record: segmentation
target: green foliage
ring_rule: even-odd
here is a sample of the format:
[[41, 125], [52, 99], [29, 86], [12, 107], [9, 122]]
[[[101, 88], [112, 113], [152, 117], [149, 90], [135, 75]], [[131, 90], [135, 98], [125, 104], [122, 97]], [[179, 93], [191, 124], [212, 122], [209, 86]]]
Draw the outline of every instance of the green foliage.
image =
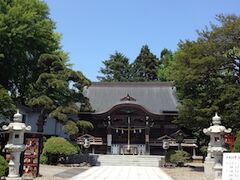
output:
[[44, 153], [42, 153], [40, 157], [40, 164], [47, 164], [48, 162], [48, 158], [46, 154]]
[[9, 95], [6, 89], [4, 88], [0, 85], [0, 123], [1, 123], [5, 121], [9, 120], [15, 111], [15, 106], [13, 101]]
[[234, 152], [240, 152], [240, 131], [238, 131], [236, 140], [234, 146]]
[[79, 130], [75, 122], [73, 121], [69, 121], [63, 126], [63, 130], [69, 134], [70, 135], [76, 135], [79, 131]]
[[176, 164], [178, 166], [183, 166], [184, 164], [184, 163], [188, 162], [190, 158], [190, 154], [185, 151], [181, 150], [177, 150], [177, 151], [174, 152], [176, 153], [171, 154], [170, 158], [170, 162]]
[[61, 137], [50, 137], [44, 144], [43, 151], [41, 156], [40, 158], [40, 162], [43, 164], [56, 164], [62, 161], [60, 160], [63, 160], [64, 162], [65, 157], [71, 155], [75, 154], [79, 152], [79, 147], [75, 144], [70, 143], [70, 142], [65, 139]]
[[0, 66], [2, 67], [0, 73], [0, 84], [10, 91], [12, 97], [18, 97], [22, 102], [31, 91], [30, 85], [36, 80], [38, 73], [36, 66], [39, 56], [43, 53], [57, 53], [61, 51], [60, 44], [60, 36], [55, 31], [55, 24], [49, 17], [49, 10], [47, 5], [44, 1], [38, 0], [14, 0], [8, 1], [4, 0], [0, 0], [0, 49]]
[[144, 45], [141, 49], [140, 53], [132, 65], [131, 71], [131, 80], [134, 81], [154, 81], [158, 80], [157, 74], [159, 67], [159, 61], [157, 57], [152, 53], [151, 54], [150, 50], [147, 45]]
[[157, 74], [158, 74], [159, 65], [159, 61], [157, 57], [152, 53], [151, 54], [150, 50], [147, 45], [144, 45], [141, 49], [140, 53], [133, 63], [129, 65], [129, 59], [122, 54], [122, 53], [117, 52], [116, 53], [109, 56], [111, 57], [107, 60], [103, 61], [103, 63], [105, 67], [100, 69], [100, 72], [104, 75], [102, 76], [96, 77], [101, 81], [110, 82], [114, 82], [141, 81], [154, 81], [158, 80]]
[[170, 162], [170, 159], [171, 155], [175, 153], [175, 150], [167, 150], [167, 152], [165, 156], [165, 160], [166, 162]]
[[123, 53], [115, 52], [116, 53], [109, 56], [111, 57], [107, 60], [104, 60], [103, 63], [105, 67], [103, 68], [101, 68], [100, 72], [104, 75], [97, 78], [101, 81], [108, 81], [114, 82], [129, 81], [130, 77], [130, 70], [129, 59], [122, 54]]
[[223, 116], [223, 124], [226, 124], [235, 130], [240, 126], [240, 122], [237, 120], [240, 115], [240, 78], [239, 74], [240, 64], [239, 52], [240, 46], [240, 39], [234, 38], [240, 36], [240, 18], [234, 15], [226, 16], [221, 15], [217, 17], [218, 25], [213, 25], [208, 29], [199, 32], [199, 38], [195, 41], [183, 41], [179, 43], [177, 52], [174, 55], [174, 60], [171, 66], [172, 72], [170, 75], [170, 79], [174, 80], [177, 90], [178, 99], [180, 100], [179, 111], [177, 122], [193, 131], [199, 137], [203, 137], [202, 129], [209, 126], [212, 117], [216, 111]]
[[172, 80], [171, 77], [171, 75], [173, 71], [173, 67], [172, 67], [174, 62], [172, 61], [174, 61], [174, 57], [173, 53], [169, 50], [167, 49], [163, 49], [161, 53], [160, 64], [158, 71], [158, 79], [161, 81], [168, 81]]
[[207, 153], [208, 146], [205, 145], [200, 148], [200, 152], [201, 152], [204, 157], [205, 155], [206, 157]]
[[78, 124], [81, 128], [86, 129], [93, 129], [94, 128], [92, 123], [88, 121], [84, 120], [80, 120], [78, 121], [77, 122], [77, 126]]
[[[28, 101], [28, 105], [41, 109], [41, 112], [38, 119], [38, 132], [43, 132], [43, 127], [45, 120], [48, 116], [56, 119], [64, 124], [69, 121], [69, 115], [77, 115], [81, 109], [77, 105], [76, 103], [86, 104], [85, 105], [84, 109], [92, 110], [87, 98], [84, 97], [82, 93], [83, 87], [90, 84], [89, 80], [88, 80], [79, 72], [74, 71], [68, 68], [65, 63], [59, 56], [47, 54], [44, 54], [40, 56], [38, 63], [38, 68], [41, 72], [37, 80], [34, 85]], [[70, 124], [65, 125], [70, 127]]]
[[8, 164], [6, 160], [5, 161], [4, 157], [0, 156], [0, 178], [4, 176], [5, 175], [8, 168]]
[[46, 142], [44, 146], [43, 152], [46, 153], [54, 155], [58, 155], [65, 156], [75, 154], [78, 152], [75, 146], [73, 145], [65, 139], [61, 137], [50, 137]]
[[65, 139], [61, 137], [51, 137], [45, 142], [42, 155], [41, 156], [41, 162], [43, 163], [52, 164], [56, 164], [60, 161], [61, 157], [63, 160], [66, 156], [78, 153], [79, 151], [79, 147], [76, 145], [71, 143]]
[[75, 135], [76, 136], [79, 136], [84, 134], [88, 131], [86, 130], [92, 129], [94, 128], [92, 123], [88, 121], [84, 120], [72, 120], [68, 121], [63, 127], [63, 130], [69, 134], [73, 139]]

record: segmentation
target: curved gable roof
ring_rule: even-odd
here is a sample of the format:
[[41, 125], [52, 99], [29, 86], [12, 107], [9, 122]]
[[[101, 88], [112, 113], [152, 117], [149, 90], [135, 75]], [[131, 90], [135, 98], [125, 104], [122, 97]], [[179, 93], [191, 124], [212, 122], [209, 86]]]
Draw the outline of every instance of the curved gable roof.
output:
[[134, 102], [146, 108], [150, 112], [157, 114], [167, 112], [177, 112], [177, 100], [175, 94], [175, 89], [172, 83], [162, 82], [93, 82], [90, 87], [85, 87], [84, 91], [84, 95], [89, 98], [92, 107], [96, 113], [101, 112], [105, 112], [111, 109], [115, 105], [122, 102], [123, 99], [129, 99], [129, 101], [134, 100]]

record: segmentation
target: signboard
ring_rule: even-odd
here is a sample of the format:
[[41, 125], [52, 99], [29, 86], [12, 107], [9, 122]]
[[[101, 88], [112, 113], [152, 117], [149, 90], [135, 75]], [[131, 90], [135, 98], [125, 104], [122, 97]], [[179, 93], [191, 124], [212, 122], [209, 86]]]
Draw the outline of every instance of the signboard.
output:
[[223, 167], [222, 176], [222, 180], [239, 180], [240, 178], [240, 153], [224, 153], [223, 156]]
[[25, 177], [37, 177], [39, 172], [39, 163], [42, 139], [42, 135], [38, 134], [36, 134], [26, 133], [25, 136], [24, 144], [26, 145], [26, 148], [22, 155], [21, 168], [21, 174]]

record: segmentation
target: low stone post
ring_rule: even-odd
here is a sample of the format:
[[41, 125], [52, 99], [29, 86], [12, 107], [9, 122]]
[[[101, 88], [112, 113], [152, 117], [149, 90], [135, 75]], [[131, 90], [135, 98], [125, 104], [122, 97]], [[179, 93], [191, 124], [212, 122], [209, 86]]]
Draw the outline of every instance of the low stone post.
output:
[[3, 128], [3, 130], [5, 130], [9, 132], [9, 140], [5, 147], [6, 150], [11, 153], [11, 158], [9, 162], [9, 174], [6, 180], [20, 180], [22, 179], [19, 174], [20, 160], [20, 156], [21, 152], [25, 150], [24, 139], [24, 132], [26, 131], [30, 131], [31, 129], [31, 127], [29, 126], [25, 127], [27, 126], [23, 123], [22, 122], [22, 116], [18, 111], [14, 116], [13, 122], [11, 122], [8, 126], [4, 125]]
[[205, 134], [210, 136], [210, 141], [208, 145], [207, 153], [207, 157], [205, 159], [204, 165], [204, 169], [205, 179], [208, 180], [221, 180], [222, 178], [222, 166], [223, 152], [227, 150], [224, 145], [225, 145], [224, 139], [224, 135], [231, 132], [231, 128], [227, 129], [223, 126], [221, 124], [221, 119], [216, 113], [214, 117], [212, 119], [212, 123], [213, 125], [206, 129], [202, 129]]

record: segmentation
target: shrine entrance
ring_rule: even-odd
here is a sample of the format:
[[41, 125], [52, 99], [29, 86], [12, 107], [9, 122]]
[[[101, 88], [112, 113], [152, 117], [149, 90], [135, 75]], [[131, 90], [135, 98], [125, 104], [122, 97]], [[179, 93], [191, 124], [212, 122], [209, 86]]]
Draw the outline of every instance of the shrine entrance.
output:
[[107, 122], [107, 154], [124, 155], [145, 155], [149, 154], [149, 136], [150, 126], [153, 122], [148, 113], [144, 108], [135, 104], [131, 104], [120, 104], [116, 106], [111, 110], [107, 114], [106, 120]]
[[145, 148], [146, 150], [145, 143], [145, 128], [146, 130], [145, 122], [141, 122], [140, 120], [133, 119], [133, 117], [129, 116], [124, 117], [123, 115], [122, 119], [117, 119], [119, 120], [112, 121], [111, 131], [112, 139], [111, 150], [111, 154], [115, 154], [130, 155], [128, 154], [135, 155], [139, 154], [137, 155], [145, 154]]

